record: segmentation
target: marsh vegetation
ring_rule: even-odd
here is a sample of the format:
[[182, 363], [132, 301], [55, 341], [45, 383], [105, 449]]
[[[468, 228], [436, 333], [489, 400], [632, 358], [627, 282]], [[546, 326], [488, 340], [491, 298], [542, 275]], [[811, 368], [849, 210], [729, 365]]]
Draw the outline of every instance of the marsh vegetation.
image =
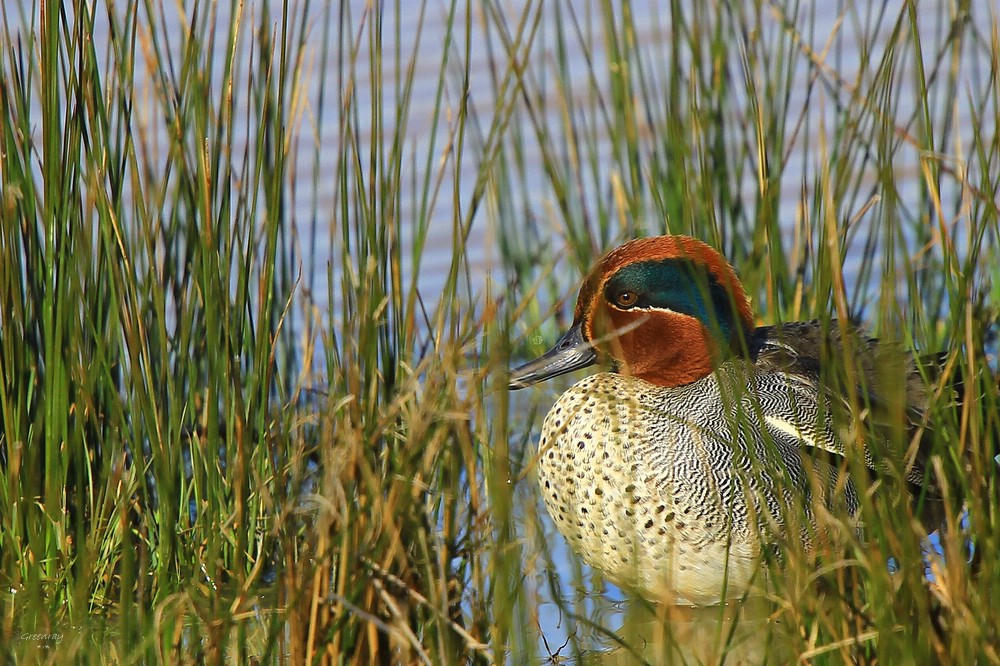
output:
[[[865, 532], [820, 555], [790, 553], [772, 565], [773, 588], [755, 632], [806, 663], [1000, 663], [1000, 522], [997, 468], [1000, 416], [990, 333], [1000, 302], [1000, 28], [996, 3], [843, 3], [829, 16], [797, 2], [343, 2], [4, 2], [0, 43], [0, 650], [18, 662], [544, 663], [619, 648], [618, 657], [663, 662], [678, 640], [663, 610], [623, 596], [572, 555], [543, 514], [532, 474], [534, 437], [558, 387], [509, 395], [506, 368], [547, 348], [570, 313], [579, 280], [600, 253], [627, 238], [670, 231], [703, 238], [733, 262], [762, 322], [854, 317], [915, 353], [947, 351], [941, 375], [927, 377], [938, 458], [951, 503], [933, 543], [906, 503], [865, 501]], [[742, 635], [721, 614], [712, 631], [724, 649]], [[957, 408], [943, 387], [964, 380], [964, 402]], [[970, 537], [979, 559], [967, 564]]]

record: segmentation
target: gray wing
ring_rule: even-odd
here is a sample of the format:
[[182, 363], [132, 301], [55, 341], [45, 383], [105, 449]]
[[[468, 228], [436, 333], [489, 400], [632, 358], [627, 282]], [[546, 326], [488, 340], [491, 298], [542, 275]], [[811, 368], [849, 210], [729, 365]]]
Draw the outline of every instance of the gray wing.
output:
[[[787, 384], [787, 392], [800, 404], [817, 406], [822, 413], [809, 415], [814, 425], [802, 440], [806, 444], [839, 456], [848, 456], [844, 442], [858, 440], [858, 426], [862, 429], [863, 452], [866, 466], [876, 473], [894, 472], [912, 484], [926, 487], [925, 469], [930, 453], [930, 437], [921, 437], [928, 399], [926, 388], [913, 356], [894, 346], [869, 337], [852, 325], [843, 329], [835, 319], [826, 332], [818, 321], [792, 323], [758, 328], [751, 343], [751, 353], [756, 366], [765, 376], [778, 377]], [[893, 450], [889, 443], [900, 441], [902, 436], [919, 444], [911, 451]], [[776, 419], [799, 415], [789, 414], [787, 406], [771, 415]], [[810, 429], [810, 420], [790, 420], [794, 427]]]

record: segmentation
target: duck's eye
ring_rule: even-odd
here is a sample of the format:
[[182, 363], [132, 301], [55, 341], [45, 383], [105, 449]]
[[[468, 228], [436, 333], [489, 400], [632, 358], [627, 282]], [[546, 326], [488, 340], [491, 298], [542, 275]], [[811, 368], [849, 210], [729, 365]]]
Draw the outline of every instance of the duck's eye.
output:
[[636, 293], [631, 291], [621, 291], [614, 298], [615, 305], [622, 308], [628, 308], [632, 307], [637, 303], [638, 297]]

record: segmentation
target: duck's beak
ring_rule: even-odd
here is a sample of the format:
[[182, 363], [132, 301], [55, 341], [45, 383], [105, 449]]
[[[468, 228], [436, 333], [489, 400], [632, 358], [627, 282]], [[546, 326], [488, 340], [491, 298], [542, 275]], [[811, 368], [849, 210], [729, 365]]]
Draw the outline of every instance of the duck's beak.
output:
[[584, 339], [580, 324], [576, 323], [561, 337], [554, 347], [540, 357], [511, 371], [508, 385], [511, 390], [522, 388], [553, 377], [574, 371], [597, 363], [597, 355], [592, 344]]

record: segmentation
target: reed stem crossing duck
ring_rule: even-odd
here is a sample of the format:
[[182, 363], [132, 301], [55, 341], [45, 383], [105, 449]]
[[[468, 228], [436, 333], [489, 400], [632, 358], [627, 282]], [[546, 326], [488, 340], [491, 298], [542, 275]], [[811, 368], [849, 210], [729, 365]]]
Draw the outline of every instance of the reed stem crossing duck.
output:
[[[920, 415], [928, 400], [911, 355], [885, 351], [885, 346], [836, 321], [826, 330], [816, 321], [757, 327], [747, 296], [732, 267], [715, 249], [687, 236], [661, 236], [630, 241], [606, 255], [583, 282], [572, 326], [547, 354], [511, 372], [510, 389], [517, 389], [609, 359], [616, 369], [586, 377], [561, 395], [543, 421], [536, 474], [549, 512], [559, 530], [586, 561], [618, 585], [675, 604], [710, 605], [743, 595], [759, 573], [762, 548], [790, 536], [809, 542], [815, 536], [815, 507], [841, 507], [847, 516], [858, 513], [860, 488], [849, 476], [848, 455], [860, 457], [872, 472], [893, 470], [913, 484], [924, 485], [923, 450], [884, 459], [876, 446], [854, 447], [860, 422], [878, 412], [896, 424]], [[857, 371], [854, 389], [830, 389], [821, 359], [841, 356]]]

